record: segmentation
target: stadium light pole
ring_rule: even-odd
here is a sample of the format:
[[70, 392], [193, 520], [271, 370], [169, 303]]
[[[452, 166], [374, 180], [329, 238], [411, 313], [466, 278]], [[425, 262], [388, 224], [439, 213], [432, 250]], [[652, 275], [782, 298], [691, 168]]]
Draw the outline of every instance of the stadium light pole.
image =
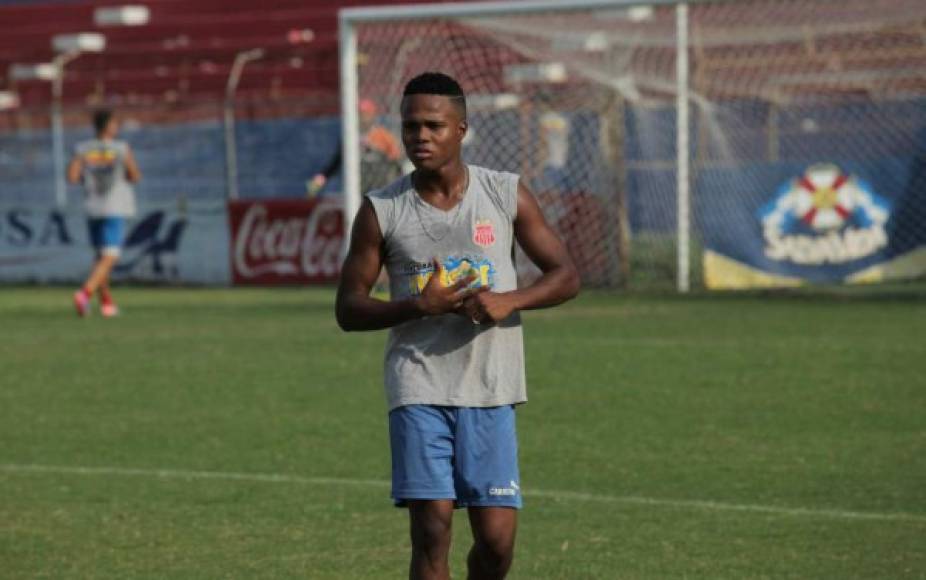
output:
[[52, 64], [56, 71], [52, 83], [52, 120], [53, 164], [56, 206], [60, 209], [66, 207], [66, 186], [64, 172], [63, 116], [62, 107], [63, 85], [64, 66], [79, 55], [79, 53], [65, 53], [57, 56], [53, 59]]
[[[51, 82], [53, 94], [60, 94], [60, 85], [58, 79], [62, 73], [59, 58], [53, 61], [48, 63], [29, 64], [15, 63], [9, 68], [9, 77], [14, 81], [22, 81], [37, 80]], [[60, 112], [58, 108], [57, 99], [52, 102], [52, 119], [53, 157], [56, 173], [54, 177], [56, 205], [62, 208], [64, 199], [63, 170], [58, 173], [58, 146], [60, 139]], [[59, 185], [59, 176], [63, 178]]]
[[58, 34], [52, 38], [52, 47], [58, 53], [51, 63], [55, 71], [52, 81], [52, 126], [54, 179], [56, 204], [59, 209], [66, 206], [66, 186], [64, 172], [64, 150], [62, 105], [64, 69], [67, 64], [86, 52], [102, 52], [105, 48], [106, 40], [104, 35], [97, 33]]
[[234, 100], [237, 87], [244, 68], [247, 63], [262, 58], [266, 52], [262, 49], [258, 48], [237, 53], [230, 72], [226, 86], [224, 109], [224, 120], [226, 155], [226, 173], [228, 185], [228, 199], [237, 200], [239, 195], [238, 186], [238, 172], [236, 150]]

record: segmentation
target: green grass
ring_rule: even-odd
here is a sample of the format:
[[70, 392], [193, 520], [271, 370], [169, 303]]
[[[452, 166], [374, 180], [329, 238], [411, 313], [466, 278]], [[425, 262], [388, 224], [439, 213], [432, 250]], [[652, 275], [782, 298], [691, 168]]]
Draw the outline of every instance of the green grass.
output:
[[[926, 578], [926, 301], [916, 292], [893, 296], [838, 292], [827, 295], [619, 296], [589, 292], [569, 306], [524, 315], [530, 402], [519, 410], [522, 478], [526, 495], [512, 579], [653, 578]], [[113, 320], [73, 318], [65, 289], [0, 289], [0, 578], [399, 578], [405, 575], [408, 548], [406, 515], [388, 501], [389, 464], [381, 368], [385, 333], [344, 334], [333, 323], [331, 290], [204, 290], [132, 289], [119, 292], [125, 316]], [[465, 517], [456, 518], [454, 576], [462, 579], [469, 532]], [[177, 473], [156, 475], [152, 470], [211, 472], [215, 477]], [[227, 473], [279, 476], [232, 479]]]

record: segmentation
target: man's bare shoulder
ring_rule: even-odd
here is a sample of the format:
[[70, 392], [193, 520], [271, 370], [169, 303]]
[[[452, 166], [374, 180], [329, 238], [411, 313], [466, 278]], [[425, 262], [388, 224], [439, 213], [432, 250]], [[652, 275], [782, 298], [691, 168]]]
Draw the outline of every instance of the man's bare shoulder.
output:
[[411, 183], [409, 175], [403, 175], [388, 185], [384, 187], [372, 190], [365, 194], [366, 197], [376, 200], [394, 200], [408, 194], [411, 190]]

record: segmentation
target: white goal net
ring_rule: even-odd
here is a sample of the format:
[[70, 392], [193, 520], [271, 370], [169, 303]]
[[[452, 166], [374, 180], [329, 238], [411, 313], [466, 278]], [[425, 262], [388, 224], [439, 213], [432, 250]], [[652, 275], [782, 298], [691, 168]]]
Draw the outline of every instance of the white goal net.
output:
[[[407, 80], [423, 71], [442, 71], [457, 78], [468, 95], [471, 133], [463, 151], [466, 161], [520, 174], [569, 248], [587, 285], [636, 288], [663, 287], [698, 287], [723, 288], [827, 282], [873, 281], [921, 276], [926, 268], [926, 176], [923, 169], [926, 131], [926, 4], [920, 0], [775, 0], [632, 4], [623, 1], [523, 1], [342, 10], [342, 84], [347, 148], [358, 148], [356, 106], [360, 98], [377, 103], [381, 122], [398, 133], [401, 91]], [[348, 212], [356, 210], [360, 178], [347, 178]], [[361, 164], [345, 150], [348, 169]]]

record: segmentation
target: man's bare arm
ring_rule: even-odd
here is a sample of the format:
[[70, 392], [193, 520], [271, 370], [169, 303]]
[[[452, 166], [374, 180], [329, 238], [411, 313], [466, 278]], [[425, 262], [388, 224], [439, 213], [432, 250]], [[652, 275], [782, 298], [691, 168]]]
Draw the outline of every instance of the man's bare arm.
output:
[[126, 176], [129, 181], [133, 183], [138, 183], [141, 179], [141, 174], [132, 151], [129, 147], [126, 152], [125, 160]]
[[67, 169], [67, 179], [70, 184], [78, 184], [80, 181], [83, 168], [82, 160], [79, 156], [75, 155], [70, 162]]
[[383, 263], [383, 239], [372, 203], [365, 198], [354, 223], [349, 251], [342, 268], [336, 303], [336, 318], [339, 325], [344, 331], [377, 330], [392, 327], [404, 322], [428, 316], [453, 312], [461, 306], [464, 299], [475, 292], [465, 288], [473, 279], [461, 280], [451, 286], [443, 287], [440, 283], [442, 267], [438, 261], [434, 261], [434, 272], [420, 295], [399, 301], [383, 301], [370, 296], [370, 292], [377, 278]]
[[575, 297], [580, 289], [580, 279], [576, 269], [562, 242], [546, 221], [534, 196], [524, 185], [519, 183], [518, 188], [517, 214], [514, 224], [515, 237], [529, 258], [540, 268], [542, 275], [530, 285], [513, 291], [500, 293], [488, 292], [468, 299], [464, 305], [464, 312], [476, 321], [485, 322], [496, 322], [508, 317], [512, 313], [519, 310], [543, 308], [557, 305]]

